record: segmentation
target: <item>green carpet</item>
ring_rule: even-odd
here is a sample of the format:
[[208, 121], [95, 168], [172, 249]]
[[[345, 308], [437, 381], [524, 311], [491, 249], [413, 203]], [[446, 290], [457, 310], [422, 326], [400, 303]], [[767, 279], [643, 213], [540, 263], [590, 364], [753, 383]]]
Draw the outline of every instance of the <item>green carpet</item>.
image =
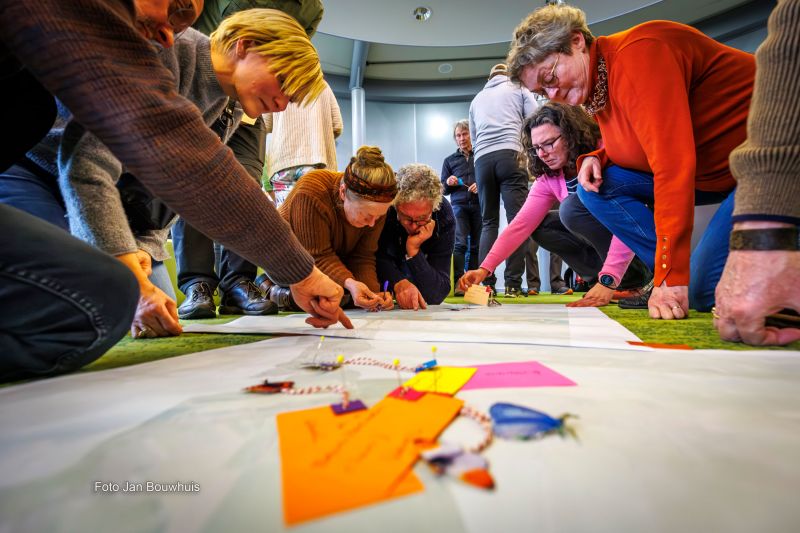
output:
[[[713, 327], [710, 313], [691, 312], [688, 319], [677, 321], [650, 320], [646, 310], [622, 310], [613, 304], [600, 309], [607, 315], [631, 331], [645, 342], [672, 344], [685, 344], [698, 349], [748, 350], [753, 348], [742, 344], [722, 341]], [[135, 340], [127, 336], [103, 357], [86, 367], [84, 371], [101, 370], [146, 362], [223, 347], [249, 343], [271, 338], [267, 335], [214, 334], [184, 334], [178, 337]], [[536, 296], [509, 298], [499, 297], [501, 304], [560, 304], [579, 299], [582, 295], [563, 296], [544, 293]], [[222, 323], [238, 318], [233, 316], [194, 321], [183, 321], [184, 324], [195, 323]], [[800, 341], [784, 347], [764, 347], [773, 350], [800, 350]], [[450, 297], [445, 300], [450, 303], [463, 303], [463, 298]]]

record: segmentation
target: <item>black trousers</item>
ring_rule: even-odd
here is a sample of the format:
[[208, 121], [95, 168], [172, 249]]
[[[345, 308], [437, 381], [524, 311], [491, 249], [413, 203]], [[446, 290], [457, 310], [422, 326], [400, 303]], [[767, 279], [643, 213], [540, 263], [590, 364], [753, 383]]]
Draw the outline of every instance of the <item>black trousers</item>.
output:
[[[596, 219], [591, 214], [582, 203], [576, 194], [572, 194], [563, 201], [558, 211], [550, 211], [531, 237], [549, 251], [558, 255], [577, 273], [591, 285], [597, 281], [598, 274], [604, 264], [612, 238], [612, 233]], [[619, 289], [639, 288], [643, 286], [652, 278], [652, 274], [641, 260], [635, 258], [629, 266], [620, 284]]]
[[[219, 264], [216, 264], [215, 243], [203, 234], [179, 219], [172, 229], [172, 235], [177, 267], [177, 280], [180, 290], [185, 293], [190, 285], [200, 282], [206, 282], [213, 290], [218, 287], [223, 293], [229, 290], [242, 279], [252, 280], [256, 277], [257, 267], [234, 252], [218, 244], [219, 252]], [[263, 168], [266, 132], [263, 123], [260, 119], [253, 125], [241, 124], [227, 142], [239, 162], [243, 165], [259, 184]]]
[[80, 368], [101, 356], [127, 333], [138, 303], [139, 289], [135, 277], [120, 261], [71, 236], [61, 228], [7, 205], [0, 205], [0, 299], [0, 382], [65, 373]]
[[[475, 170], [482, 220], [482, 227], [479, 250], [479, 263], [482, 263], [498, 236], [500, 200], [501, 196], [506, 212], [507, 223], [512, 221], [524, 203], [528, 193], [528, 179], [526, 174], [517, 162], [517, 152], [513, 150], [499, 150], [483, 155], [475, 161]], [[507, 258], [504, 275], [506, 288], [512, 287], [520, 288], [524, 265], [525, 247], [530, 244], [527, 240]], [[495, 284], [497, 278], [492, 274], [485, 279], [485, 284]]]

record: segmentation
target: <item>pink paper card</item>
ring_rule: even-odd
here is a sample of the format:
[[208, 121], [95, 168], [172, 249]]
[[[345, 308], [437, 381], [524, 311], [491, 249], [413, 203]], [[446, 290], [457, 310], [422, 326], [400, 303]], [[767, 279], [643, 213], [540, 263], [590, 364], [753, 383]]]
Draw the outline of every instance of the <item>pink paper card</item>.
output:
[[520, 388], [566, 386], [575, 386], [576, 383], [564, 376], [535, 361], [524, 362], [504, 363], [481, 365], [473, 365], [478, 370], [460, 390], [496, 388]]

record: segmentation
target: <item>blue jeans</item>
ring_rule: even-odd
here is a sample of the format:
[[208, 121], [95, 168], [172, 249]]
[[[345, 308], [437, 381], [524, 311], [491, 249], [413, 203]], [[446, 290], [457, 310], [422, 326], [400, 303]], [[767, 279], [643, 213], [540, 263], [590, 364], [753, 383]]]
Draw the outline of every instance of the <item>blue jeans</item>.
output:
[[138, 285], [132, 273], [118, 260], [101, 252], [54, 226], [15, 208], [0, 204], [0, 298], [3, 311], [0, 315], [0, 382], [28, 378], [54, 375], [75, 370], [97, 359], [126, 334], [132, 321], [139, 297]]
[[0, 203], [7, 204], [53, 224], [69, 232], [64, 203], [57, 181], [56, 177], [46, 177], [43, 172], [35, 173], [28, 169], [19, 165], [13, 165], [0, 175]]
[[[615, 235], [625, 243], [651, 270], [655, 272], [656, 234], [654, 216], [648, 205], [654, 205], [653, 175], [612, 165], [604, 170], [600, 193], [589, 193], [578, 187], [579, 198], [594, 216]], [[721, 203], [691, 256], [689, 295], [690, 307], [700, 311], [709, 311], [714, 304], [714, 294], [727, 258], [729, 237], [732, 227], [732, 215], [734, 204], [734, 189], [722, 193], [695, 191], [695, 206]]]
[[[479, 243], [481, 234], [482, 222], [480, 210], [480, 206], [477, 202], [467, 205], [452, 205], [453, 211], [456, 221], [456, 230], [454, 250], [454, 254], [459, 254], [464, 256], [464, 264], [467, 270], [473, 270], [478, 268]], [[457, 279], [464, 272], [456, 272]]]

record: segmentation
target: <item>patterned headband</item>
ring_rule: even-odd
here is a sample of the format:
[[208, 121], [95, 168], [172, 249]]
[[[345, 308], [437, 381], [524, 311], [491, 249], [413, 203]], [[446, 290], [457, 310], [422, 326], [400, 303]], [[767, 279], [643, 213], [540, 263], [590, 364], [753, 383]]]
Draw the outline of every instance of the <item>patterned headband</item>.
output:
[[391, 203], [394, 199], [397, 193], [397, 187], [396, 183], [383, 186], [370, 183], [357, 176], [352, 170], [349, 164], [344, 171], [344, 183], [349, 190], [367, 200], [382, 203]]

